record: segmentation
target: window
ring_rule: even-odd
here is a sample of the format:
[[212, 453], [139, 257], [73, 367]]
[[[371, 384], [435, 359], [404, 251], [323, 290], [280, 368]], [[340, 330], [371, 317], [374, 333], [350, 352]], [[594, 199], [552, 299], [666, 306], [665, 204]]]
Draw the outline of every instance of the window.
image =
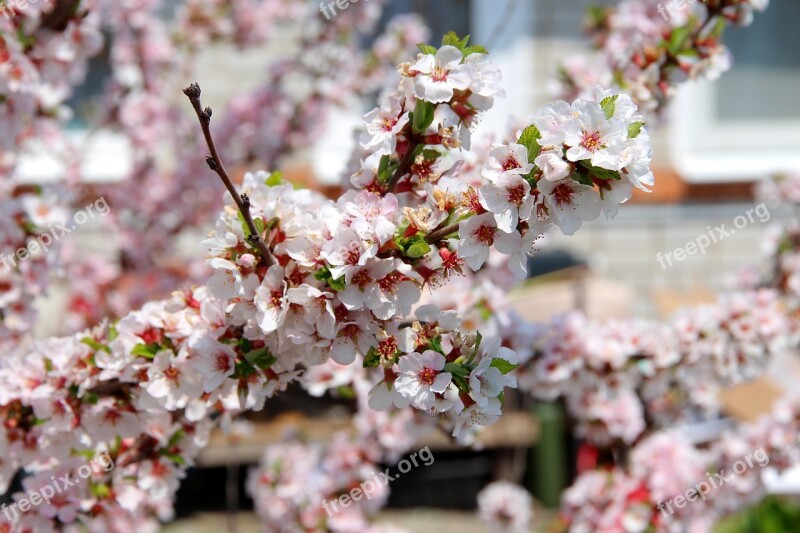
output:
[[685, 180], [690, 182], [745, 181], [756, 179], [770, 172], [800, 167], [800, 35], [794, 27], [800, 16], [800, 2], [793, 0], [774, 0], [764, 13], [756, 14], [753, 25], [748, 28], [730, 28], [726, 34], [726, 40], [735, 59], [735, 67], [716, 82], [687, 84], [679, 93], [671, 111], [670, 146], [672, 163]]

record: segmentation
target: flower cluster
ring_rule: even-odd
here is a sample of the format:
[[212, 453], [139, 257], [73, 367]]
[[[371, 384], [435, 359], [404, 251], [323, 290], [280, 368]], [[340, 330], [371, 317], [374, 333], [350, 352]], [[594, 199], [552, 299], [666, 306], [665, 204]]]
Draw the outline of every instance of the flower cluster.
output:
[[[387, 95], [381, 106], [365, 116], [366, 131], [360, 140], [366, 155], [351, 181], [356, 187], [391, 198], [406, 211], [402, 224], [414, 254], [419, 254], [428, 263], [424, 277], [435, 284], [465, 263], [473, 270], [481, 269], [493, 248], [511, 257], [510, 267], [520, 278], [525, 276], [527, 256], [537, 238], [556, 225], [566, 234], [573, 234], [584, 221], [595, 220], [603, 211], [608, 217], [616, 215], [620, 204], [630, 198], [634, 186], [645, 189], [654, 182], [649, 163], [652, 155], [649, 137], [631, 97], [598, 88], [594, 99], [551, 103], [518, 134], [514, 143], [495, 145], [482, 165], [480, 180], [464, 179], [460, 171], [468, 158], [453, 151], [458, 147], [469, 149], [471, 128], [497, 95], [499, 74], [487, 59], [483, 50], [449, 35], [439, 50], [424, 46], [418, 60], [402, 67], [404, 78], [397, 93]], [[428, 244], [441, 244], [431, 260]], [[419, 235], [426, 235], [419, 248], [415, 244]]]
[[491, 531], [498, 533], [522, 533], [530, 531], [530, 523], [533, 517], [533, 500], [530, 494], [520, 486], [507, 482], [499, 481], [487, 485], [478, 495], [478, 511], [481, 518]]
[[22, 9], [5, 5], [3, 15], [0, 19], [0, 128], [4, 133], [0, 142], [0, 169], [5, 173], [10, 172], [16, 162], [19, 147], [32, 140], [44, 141], [53, 152], [63, 149], [57, 120], [70, 114], [64, 104], [72, 94], [74, 83], [83, 78], [90, 57], [99, 52], [103, 42], [95, 1], [55, 0], [41, 0], [27, 5]]
[[746, 26], [753, 20], [753, 11], [763, 11], [768, 6], [768, 0], [709, 0], [701, 2], [661, 2], [657, 0], [626, 0], [613, 8], [598, 8], [590, 11], [587, 27], [594, 40], [596, 50], [590, 56], [567, 60], [560, 69], [560, 80], [563, 92], [573, 97], [589, 94], [597, 83], [614, 84], [631, 95], [640, 107], [648, 113], [659, 113], [674, 94], [677, 86], [689, 79], [715, 79], [731, 68], [731, 54], [722, 41], [722, 36], [727, 24]]
[[168, 301], [153, 303], [113, 325], [104, 325], [76, 336], [35, 342], [30, 348], [5, 353], [0, 374], [0, 410], [4, 427], [0, 440], [3, 456], [0, 471], [0, 485], [5, 490], [20, 467], [44, 479], [73, 464], [76, 453], [88, 460], [107, 453], [117, 467], [111, 472], [95, 472], [90, 483], [64, 492], [49, 505], [36, 507], [14, 522], [18, 530], [50, 531], [55, 519], [65, 525], [80, 520], [93, 532], [112, 529], [125, 532], [147, 524], [154, 518], [165, 520], [172, 516], [171, 500], [183, 475], [207, 440], [214, 423], [209, 411], [217, 404], [240, 406], [239, 388], [235, 385], [223, 392], [223, 386], [212, 397], [204, 394], [224, 356], [234, 350], [219, 340], [225, 330], [219, 305], [207, 299], [203, 290], [178, 294]]
[[[266, 531], [345, 532], [358, 531], [368, 533], [377, 533], [385, 531], [382, 527], [370, 525], [370, 520], [385, 504], [390, 489], [380, 479], [379, 459], [373, 450], [350, 438], [344, 433], [337, 433], [327, 445], [290, 442], [270, 446], [265, 451], [258, 469], [251, 472], [247, 482], [247, 488]], [[333, 508], [340, 495], [349, 493], [352, 488], [362, 486], [364, 482], [370, 482], [368, 494], [361, 493], [361, 497], [347, 506], [339, 505]]]
[[[652, 530], [669, 532], [710, 531], [720, 519], [757, 503], [767, 494], [760, 468], [767, 464], [781, 472], [800, 463], [797, 445], [800, 440], [800, 415], [795, 407], [780, 403], [771, 414], [756, 422], [722, 433], [709, 443], [694, 443], [675, 430], [654, 433], [641, 441], [630, 452], [628, 462], [606, 469], [591, 470], [581, 474], [573, 485], [564, 493], [560, 521], [564, 531], [576, 532], [615, 531], [642, 532]], [[671, 503], [695, 488], [694, 496], [679, 506]]]
[[755, 378], [763, 371], [772, 356], [791, 345], [796, 337], [796, 327], [788, 318], [776, 293], [769, 291], [748, 293], [732, 293], [721, 297], [717, 304], [698, 307], [677, 313], [669, 324], [640, 321], [626, 321], [595, 324], [578, 314], [568, 315], [542, 327], [534, 343], [536, 353], [517, 371], [520, 388], [542, 399], [565, 397], [570, 414], [576, 419], [578, 433], [596, 444], [607, 446], [616, 442], [633, 443], [651, 426], [668, 427], [691, 416], [715, 416], [720, 412], [715, 395], [721, 386]]
[[52, 225], [63, 223], [66, 218], [66, 213], [54, 194], [44, 192], [34, 187], [14, 186], [13, 182], [3, 182], [0, 186], [0, 352], [10, 348], [29, 333], [35, 321], [34, 299], [46, 290], [53, 263], [52, 256], [48, 255], [49, 247], [56, 246], [51, 237], [37, 241], [43, 232]]

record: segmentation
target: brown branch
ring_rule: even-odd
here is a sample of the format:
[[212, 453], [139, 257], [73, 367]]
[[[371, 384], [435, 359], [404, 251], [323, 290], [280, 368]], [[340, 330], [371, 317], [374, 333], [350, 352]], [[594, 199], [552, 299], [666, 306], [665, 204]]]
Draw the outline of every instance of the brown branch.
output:
[[274, 261], [270, 251], [260, 234], [253, 220], [250, 210], [250, 201], [246, 194], [239, 194], [225, 169], [210, 131], [210, 123], [212, 112], [210, 107], [203, 108], [200, 101], [201, 89], [197, 83], [193, 83], [183, 91], [190, 101], [197, 115], [208, 147], [211, 155], [206, 158], [206, 162], [213, 171], [217, 173], [236, 203], [238, 208], [241, 213], [250, 232], [248, 239], [260, 252], [262, 263], [268, 267], [273, 265]]
[[425, 239], [428, 244], [433, 244], [437, 242], [442, 240], [459, 229], [459, 222], [436, 230], [429, 234]]
[[65, 30], [69, 22], [75, 14], [76, 10], [80, 4], [80, 0], [58, 0], [52, 10], [44, 15], [41, 21], [40, 25], [45, 28], [60, 32]]

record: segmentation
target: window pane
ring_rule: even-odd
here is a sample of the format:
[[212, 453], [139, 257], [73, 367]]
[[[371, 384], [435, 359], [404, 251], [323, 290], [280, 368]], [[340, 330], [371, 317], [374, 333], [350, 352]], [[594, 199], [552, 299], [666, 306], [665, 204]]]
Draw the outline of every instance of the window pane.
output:
[[748, 28], [730, 28], [725, 35], [735, 60], [735, 68], [723, 76], [718, 86], [717, 114], [721, 120], [800, 119], [800, 33], [797, 29], [797, 24], [800, 20], [800, 0], [773, 0], [765, 13], [756, 13], [753, 25]]

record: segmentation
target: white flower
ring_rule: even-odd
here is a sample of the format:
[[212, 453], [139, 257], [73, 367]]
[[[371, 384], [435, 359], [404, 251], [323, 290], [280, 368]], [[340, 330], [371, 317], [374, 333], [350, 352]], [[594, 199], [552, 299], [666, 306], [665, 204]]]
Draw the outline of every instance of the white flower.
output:
[[166, 350], [158, 353], [147, 371], [148, 380], [144, 385], [145, 390], [154, 398], [160, 401], [166, 409], [171, 411], [184, 407], [189, 399], [199, 397], [201, 389], [198, 377], [193, 362], [188, 361], [185, 353], [175, 357], [171, 351]]
[[543, 152], [535, 159], [536, 166], [542, 171], [544, 179], [555, 182], [567, 178], [570, 174], [572, 170], [572, 166], [568, 162], [564, 160], [563, 155], [551, 151]]
[[529, 531], [531, 521], [533, 517], [533, 500], [531, 496], [523, 487], [507, 482], [500, 481], [489, 484], [478, 495], [478, 505], [480, 517], [493, 531], [505, 533], [523, 533]]
[[482, 167], [482, 175], [490, 181], [494, 182], [502, 176], [506, 174], [525, 175], [529, 173], [533, 170], [533, 164], [529, 163], [527, 148], [519, 144], [512, 144], [508, 145], [495, 145], [490, 152], [489, 157]]
[[421, 354], [415, 352], [402, 357], [398, 363], [399, 375], [395, 382], [395, 389], [406, 398], [411, 398], [415, 407], [428, 412], [436, 406], [436, 394], [443, 394], [451, 382], [452, 376], [449, 372], [443, 372], [446, 360], [442, 354], [431, 350], [428, 350]]
[[590, 160], [593, 166], [614, 170], [621, 170], [620, 153], [621, 147], [627, 140], [628, 131], [624, 121], [618, 118], [606, 119], [605, 113], [599, 103], [585, 100], [577, 100], [572, 106], [575, 119], [564, 125], [564, 143], [570, 146], [566, 154], [568, 160], [576, 162], [586, 160]]
[[459, 255], [464, 258], [472, 269], [476, 271], [489, 259], [491, 245], [495, 245], [498, 251], [509, 254], [519, 251], [521, 244], [521, 238], [518, 232], [508, 233], [499, 230], [494, 216], [491, 212], [474, 216], [460, 224], [459, 235], [461, 239], [459, 243]]
[[285, 274], [284, 268], [278, 265], [273, 265], [268, 271], [255, 295], [256, 312], [256, 319], [263, 333], [270, 333], [277, 330], [283, 323], [288, 309], [288, 303], [286, 299], [287, 284], [284, 278]]
[[407, 408], [410, 405], [412, 398], [405, 396], [396, 389], [393, 384], [386, 381], [382, 381], [376, 385], [370, 390], [368, 398], [368, 404], [369, 408], [378, 411], [383, 411], [387, 410], [393, 406], [399, 409]]
[[364, 116], [364, 120], [366, 124], [366, 130], [360, 138], [360, 144], [366, 150], [388, 155], [396, 150], [397, 136], [409, 121], [409, 113], [402, 113], [402, 104], [400, 99], [394, 95], [383, 101], [380, 107], [375, 109]]
[[376, 255], [378, 248], [378, 244], [366, 242], [351, 228], [346, 228], [336, 234], [334, 238], [326, 242], [322, 247], [321, 256], [330, 266], [331, 273], [334, 279], [344, 276], [347, 281], [359, 267], [365, 265], [369, 259]]
[[235, 351], [229, 346], [221, 343], [215, 339], [209, 336], [204, 336], [195, 344], [194, 348], [198, 353], [198, 357], [194, 359], [195, 364], [197, 369], [203, 377], [203, 390], [206, 392], [214, 391], [224, 383], [226, 379], [233, 375], [235, 371], [236, 355]]
[[541, 193], [545, 195], [545, 200], [548, 208], [564, 234], [571, 235], [577, 231], [583, 222], [597, 219], [601, 210], [600, 197], [593, 187], [581, 184], [571, 179], [566, 179], [558, 182], [551, 182], [547, 180], [541, 180], [537, 183], [537, 187]]
[[569, 103], [562, 101], [558, 101], [549, 104], [543, 108], [541, 115], [535, 117], [530, 121], [538, 128], [540, 135], [539, 144], [543, 147], [563, 147], [565, 136], [565, 125], [574, 120], [572, 109]]
[[501, 402], [496, 398], [489, 398], [485, 405], [481, 406], [476, 403], [466, 408], [458, 415], [453, 433], [453, 437], [460, 440], [468, 439], [471, 433], [476, 429], [480, 427], [487, 427], [495, 423], [501, 417]]
[[519, 175], [508, 173], [495, 179], [493, 183], [487, 183], [479, 189], [480, 204], [488, 211], [494, 214], [498, 228], [507, 233], [515, 231], [520, 220], [524, 221], [530, 218], [534, 204], [534, 200], [530, 193], [530, 184]]
[[[506, 387], [516, 388], [516, 376], [509, 374], [503, 374], [499, 369], [492, 367], [493, 358], [488, 357], [484, 357], [477, 366], [471, 373], [469, 378], [470, 392], [470, 396], [480, 407], [486, 407], [491, 398], [497, 398], [504, 389]], [[504, 349], [509, 351], [515, 358], [515, 354], [510, 350]]]
[[443, 103], [448, 102], [452, 99], [455, 90], [466, 90], [472, 83], [471, 69], [469, 65], [462, 64], [463, 54], [458, 48], [448, 45], [440, 48], [434, 56], [427, 54], [422, 55], [410, 69], [411, 74], [416, 73], [415, 86], [415, 94], [417, 98], [434, 103]]
[[396, 314], [407, 315], [410, 311], [413, 304], [419, 299], [420, 291], [412, 276], [414, 274], [409, 266], [396, 259], [372, 260], [367, 265], [355, 271], [345, 289], [336, 295], [349, 311], [365, 308], [370, 309], [377, 318], [387, 320]]
[[238, 295], [242, 277], [237, 265], [227, 260], [218, 257], [213, 258], [208, 261], [209, 266], [215, 271], [207, 285], [212, 295], [223, 300], [228, 300]]

